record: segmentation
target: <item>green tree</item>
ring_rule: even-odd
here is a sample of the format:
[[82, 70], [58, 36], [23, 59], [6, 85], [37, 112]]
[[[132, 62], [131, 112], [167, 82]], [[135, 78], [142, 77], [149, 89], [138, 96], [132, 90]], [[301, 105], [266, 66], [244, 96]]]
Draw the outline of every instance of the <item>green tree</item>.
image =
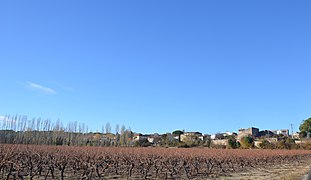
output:
[[180, 142], [180, 138], [181, 134], [184, 134], [184, 132], [180, 130], [176, 130], [171, 133], [175, 136], [178, 136], [179, 143]]
[[230, 149], [234, 149], [239, 147], [239, 145], [234, 136], [229, 136], [228, 141], [228, 143], [227, 148]]
[[240, 140], [241, 148], [247, 148], [245, 149], [252, 148], [254, 145], [254, 139], [251, 137], [244, 137]]
[[309, 119], [304, 120], [301, 124], [299, 128], [299, 130], [301, 131], [301, 135], [302, 133], [304, 137], [308, 134], [306, 133], [311, 133], [311, 118], [307, 118]]
[[168, 139], [167, 134], [162, 134], [161, 137], [161, 145], [166, 145], [167, 143], [167, 137]]

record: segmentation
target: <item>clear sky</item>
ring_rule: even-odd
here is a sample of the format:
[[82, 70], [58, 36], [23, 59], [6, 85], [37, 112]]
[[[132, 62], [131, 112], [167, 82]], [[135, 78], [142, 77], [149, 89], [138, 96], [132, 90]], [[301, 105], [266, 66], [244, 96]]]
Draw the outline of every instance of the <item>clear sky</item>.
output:
[[161, 133], [181, 129], [206, 133], [222, 132], [227, 130], [232, 131], [253, 126], [265, 129], [289, 128], [292, 122], [296, 131], [303, 119], [311, 118], [311, 10], [311, 1], [262, 0], [254, 1], [184, 1], [180, 0], [146, 1], [139, 0], [133, 1], [81, 1], [77, 0], [29, 1], [4, 0], [0, 2], [0, 116], [16, 114], [26, 115], [30, 118], [37, 117], [56, 119], [60, 118], [64, 123], [71, 121], [85, 122], [93, 131], [101, 129], [102, 124], [110, 122], [112, 126], [117, 124], [129, 126], [136, 132], [148, 133], [157, 132]]

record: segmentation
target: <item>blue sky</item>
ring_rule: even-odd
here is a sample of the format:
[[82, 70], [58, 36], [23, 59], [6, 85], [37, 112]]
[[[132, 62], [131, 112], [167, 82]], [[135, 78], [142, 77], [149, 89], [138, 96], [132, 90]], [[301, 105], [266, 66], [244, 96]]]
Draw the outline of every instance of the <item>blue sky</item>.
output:
[[157, 132], [170, 132], [176, 129], [181, 129], [211, 133], [255, 126], [264, 129], [290, 128], [289, 124], [293, 123], [296, 130], [303, 119], [311, 117], [311, 85], [310, 81], [311, 53], [311, 1], [176, 1], [58, 1], [0, 1], [0, 84], [0, 115], [11, 114], [19, 114], [26, 115], [30, 118], [37, 117], [56, 119], [60, 118], [64, 123], [71, 121], [85, 122], [93, 131], [101, 129], [101, 125], [110, 122], [113, 126], [117, 124], [129, 126], [135, 131], [146, 133]]

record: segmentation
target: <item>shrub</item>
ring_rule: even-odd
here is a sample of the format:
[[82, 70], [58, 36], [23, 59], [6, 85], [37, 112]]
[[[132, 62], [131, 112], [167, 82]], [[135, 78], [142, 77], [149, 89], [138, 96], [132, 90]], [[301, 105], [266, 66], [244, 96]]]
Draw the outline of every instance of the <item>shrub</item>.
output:
[[228, 149], [232, 149], [239, 148], [240, 144], [238, 143], [234, 137], [230, 137], [228, 140], [228, 144], [227, 147]]
[[278, 142], [277, 141], [276, 147], [279, 149], [296, 149], [299, 147], [294, 143], [296, 142], [292, 139], [287, 137], [284, 137], [283, 139]]
[[242, 137], [242, 139], [240, 141], [241, 148], [246, 149], [248, 149], [254, 147], [254, 139], [251, 137]]
[[274, 144], [269, 142], [270, 141], [265, 140], [264, 139], [260, 145], [261, 148], [264, 149], [274, 149], [275, 147], [275, 145]]

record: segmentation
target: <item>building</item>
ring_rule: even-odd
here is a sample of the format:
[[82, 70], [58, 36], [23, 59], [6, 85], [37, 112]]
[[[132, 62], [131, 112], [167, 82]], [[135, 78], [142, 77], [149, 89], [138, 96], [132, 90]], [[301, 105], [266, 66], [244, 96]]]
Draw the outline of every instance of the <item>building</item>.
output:
[[150, 144], [155, 144], [155, 145], [159, 144], [161, 140], [161, 136], [159, 134], [155, 133], [156, 134], [153, 134], [147, 137], [148, 142], [152, 143]]
[[217, 134], [212, 134], [210, 138], [213, 140], [218, 139], [224, 139], [225, 135], [225, 133], [215, 133]]
[[134, 134], [133, 139], [133, 141], [142, 141], [146, 139], [147, 140], [149, 136], [147, 135], [143, 135], [139, 133], [138, 134]]
[[161, 141], [163, 142], [170, 143], [174, 142], [178, 142], [179, 140], [178, 136], [174, 136], [174, 135], [170, 133], [167, 133], [163, 134], [159, 137], [161, 137]]
[[268, 138], [272, 137], [276, 134], [269, 130], [262, 130], [264, 131], [260, 131], [258, 135], [259, 137], [263, 137]]
[[204, 135], [203, 137], [202, 133], [198, 132], [185, 132], [185, 133], [180, 135], [180, 140], [181, 142], [190, 141], [195, 141], [199, 140], [199, 139], [203, 141], [204, 139]]
[[228, 143], [228, 139], [215, 139], [211, 141], [211, 145], [214, 146], [226, 146], [230, 143]]
[[259, 129], [254, 127], [250, 127], [252, 128], [243, 129], [239, 129], [238, 135], [238, 139], [240, 139], [244, 137], [250, 136], [253, 137], [258, 137], [259, 135]]
[[202, 133], [198, 132], [186, 132], [182, 135], [189, 136], [202, 136]]
[[287, 129], [282, 129], [280, 130], [272, 130], [273, 133], [278, 135], [282, 135], [288, 137], [289, 137], [289, 130]]
[[235, 136], [233, 137], [237, 136], [237, 133], [233, 132], [232, 132], [227, 131], [227, 132], [223, 134], [225, 137], [231, 136]]

